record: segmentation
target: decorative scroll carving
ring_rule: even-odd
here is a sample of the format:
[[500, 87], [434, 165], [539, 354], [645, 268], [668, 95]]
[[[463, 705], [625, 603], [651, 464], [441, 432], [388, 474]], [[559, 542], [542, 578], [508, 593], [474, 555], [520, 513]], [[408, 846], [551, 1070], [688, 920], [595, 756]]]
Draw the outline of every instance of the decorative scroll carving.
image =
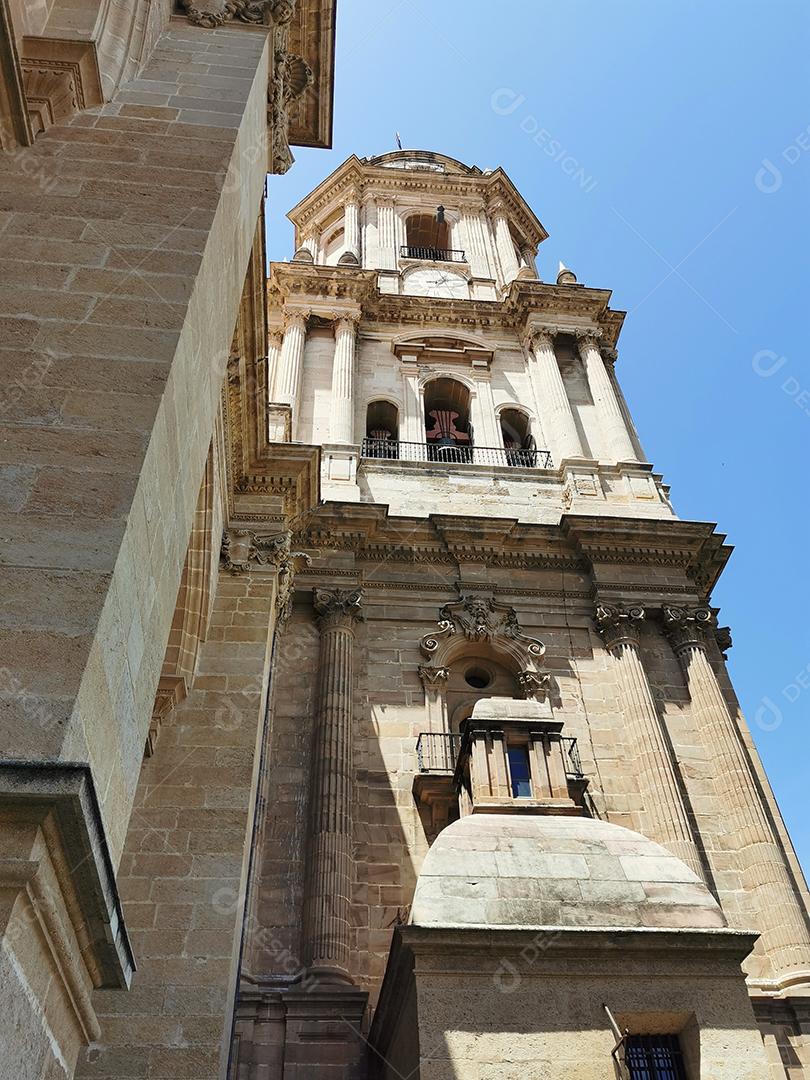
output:
[[682, 649], [694, 646], [704, 648], [710, 636], [714, 633], [716, 625], [715, 617], [709, 608], [703, 607], [693, 609], [671, 606], [663, 606], [664, 629], [676, 653]]
[[288, 531], [273, 535], [257, 534], [245, 529], [226, 529], [223, 534], [221, 553], [224, 568], [233, 573], [248, 572], [256, 567], [274, 564], [280, 571], [286, 566], [287, 570], [294, 561], [301, 561], [308, 566], [310, 561], [309, 556], [302, 552], [291, 552], [290, 547], [292, 534]]
[[641, 624], [645, 617], [644, 607], [636, 606], [627, 608], [602, 604], [598, 604], [596, 608], [595, 617], [596, 626], [607, 647], [611, 648], [624, 642], [630, 641], [637, 644], [639, 640], [639, 633]]
[[429, 660], [429, 664], [420, 666], [419, 673], [425, 687], [440, 685], [447, 676], [447, 664], [465, 651], [465, 642], [489, 644], [496, 653], [502, 655], [514, 673], [521, 690], [528, 697], [548, 690], [550, 677], [539, 669], [545, 653], [545, 646], [541, 641], [524, 633], [513, 607], [495, 600], [491, 595], [472, 593], [460, 597], [458, 601], [444, 605], [441, 609], [436, 629], [422, 638], [420, 644], [421, 653]]
[[361, 608], [364, 598], [364, 590], [360, 588], [347, 590], [314, 588], [313, 593], [313, 605], [318, 626], [322, 632], [336, 625], [350, 626], [354, 621], [363, 618]]

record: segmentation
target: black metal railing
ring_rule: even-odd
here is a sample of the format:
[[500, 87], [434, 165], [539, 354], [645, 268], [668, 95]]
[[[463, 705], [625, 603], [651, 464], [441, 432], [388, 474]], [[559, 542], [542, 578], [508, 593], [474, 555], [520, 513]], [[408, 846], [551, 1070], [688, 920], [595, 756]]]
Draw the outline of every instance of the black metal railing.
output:
[[452, 464], [470, 464], [541, 469], [549, 469], [553, 466], [550, 452], [546, 450], [496, 447], [484, 447], [462, 443], [419, 443], [365, 438], [362, 443], [361, 454], [362, 458], [390, 460], [405, 460]]
[[576, 737], [562, 737], [567, 775], [575, 779], [584, 779], [579, 751]]
[[433, 261], [452, 262], [466, 262], [465, 251], [456, 249], [447, 249], [429, 246], [403, 245], [400, 248], [400, 256], [404, 258]]
[[416, 746], [418, 767], [419, 773], [454, 773], [456, 762], [461, 742], [461, 735], [449, 733], [428, 733], [424, 732], [419, 735]]

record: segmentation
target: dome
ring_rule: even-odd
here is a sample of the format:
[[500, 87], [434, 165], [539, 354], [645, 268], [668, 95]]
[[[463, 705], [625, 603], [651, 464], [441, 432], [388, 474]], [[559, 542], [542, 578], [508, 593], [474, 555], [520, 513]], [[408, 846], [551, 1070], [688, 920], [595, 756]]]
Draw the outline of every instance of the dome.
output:
[[695, 873], [671, 853], [640, 834], [611, 823], [583, 817], [471, 814], [456, 821], [442, 831], [427, 854], [417, 882], [410, 922], [421, 927], [531, 928], [552, 927], [580, 928], [701, 929], [727, 926], [719, 905]]

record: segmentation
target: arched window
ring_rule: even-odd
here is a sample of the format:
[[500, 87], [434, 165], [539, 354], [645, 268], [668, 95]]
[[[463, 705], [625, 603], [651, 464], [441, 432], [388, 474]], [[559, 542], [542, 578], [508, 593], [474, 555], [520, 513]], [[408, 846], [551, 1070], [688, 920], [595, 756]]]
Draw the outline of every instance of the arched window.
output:
[[425, 426], [428, 461], [472, 462], [473, 431], [470, 419], [470, 393], [463, 384], [452, 378], [439, 378], [427, 383], [424, 394], [425, 408]]
[[398, 408], [386, 400], [377, 400], [369, 403], [367, 407], [366, 420], [366, 439], [363, 456], [381, 458], [399, 458]]
[[500, 426], [507, 464], [512, 466], [535, 467], [537, 455], [536, 448], [536, 442], [530, 430], [530, 419], [522, 410], [515, 408], [504, 408], [500, 414]]
[[421, 213], [409, 216], [406, 220], [407, 257], [431, 260], [446, 260], [451, 257], [449, 253], [450, 245], [450, 226], [443, 218], [444, 215]]

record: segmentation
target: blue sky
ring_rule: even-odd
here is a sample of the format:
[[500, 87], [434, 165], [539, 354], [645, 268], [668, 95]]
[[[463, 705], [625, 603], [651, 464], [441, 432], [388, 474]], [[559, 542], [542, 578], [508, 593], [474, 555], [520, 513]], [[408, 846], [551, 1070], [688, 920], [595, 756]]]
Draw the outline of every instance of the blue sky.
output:
[[713, 598], [734, 635], [730, 670], [801, 859], [810, 869], [810, 815], [807, 810], [810, 692], [810, 588], [807, 565], [810, 392], [808, 293], [810, 118], [806, 60], [810, 47], [810, 10], [802, 0], [580, 0], [516, 0], [498, 5], [475, 0], [339, 0], [334, 150], [296, 150], [297, 163], [288, 175], [270, 179], [269, 254], [283, 260], [292, 254], [292, 229], [283, 215], [351, 152], [363, 156], [392, 150], [397, 129], [405, 147], [433, 149], [483, 167], [503, 166], [551, 234], [540, 250], [539, 274], [551, 281], [561, 258], [585, 284], [613, 289], [612, 306], [628, 311], [617, 369], [649, 458], [672, 486], [673, 503], [681, 517], [716, 522], [736, 549]]

